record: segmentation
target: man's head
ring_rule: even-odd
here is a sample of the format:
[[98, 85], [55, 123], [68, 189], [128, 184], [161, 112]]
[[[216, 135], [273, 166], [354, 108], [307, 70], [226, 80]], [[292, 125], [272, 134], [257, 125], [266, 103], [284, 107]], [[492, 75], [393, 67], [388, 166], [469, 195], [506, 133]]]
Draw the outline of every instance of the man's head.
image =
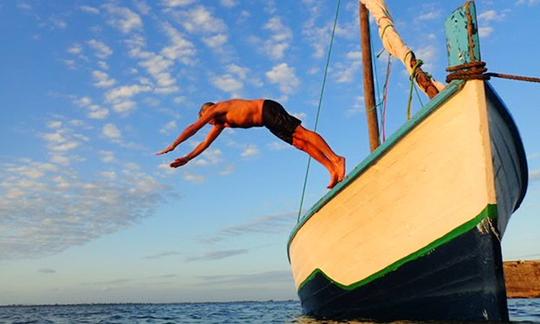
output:
[[212, 106], [216, 104], [212, 102], [207, 102], [203, 104], [202, 103], [199, 113], [199, 117], [201, 117], [206, 110], [207, 109]]

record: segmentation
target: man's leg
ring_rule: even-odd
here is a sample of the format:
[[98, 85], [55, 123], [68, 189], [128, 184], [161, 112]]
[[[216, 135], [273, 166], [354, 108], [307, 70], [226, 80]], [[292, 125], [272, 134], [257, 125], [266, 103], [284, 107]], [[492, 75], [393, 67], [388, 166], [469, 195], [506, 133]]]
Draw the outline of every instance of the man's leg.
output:
[[336, 172], [334, 163], [327, 158], [323, 153], [323, 152], [313, 145], [308, 142], [298, 138], [299, 137], [293, 137], [293, 146], [309, 154], [309, 155], [320, 163], [329, 171], [331, 178], [329, 185], [326, 187], [330, 189], [333, 188], [338, 181], [338, 173]]
[[[326, 167], [331, 174], [333, 179], [337, 177], [337, 182], [343, 181], [345, 174], [345, 160], [343, 157], [336, 155], [327, 143], [320, 135], [301, 126], [298, 126], [293, 134], [293, 145], [298, 148], [306, 152]], [[332, 188], [335, 183], [328, 187]], [[296, 140], [297, 144], [294, 144]]]

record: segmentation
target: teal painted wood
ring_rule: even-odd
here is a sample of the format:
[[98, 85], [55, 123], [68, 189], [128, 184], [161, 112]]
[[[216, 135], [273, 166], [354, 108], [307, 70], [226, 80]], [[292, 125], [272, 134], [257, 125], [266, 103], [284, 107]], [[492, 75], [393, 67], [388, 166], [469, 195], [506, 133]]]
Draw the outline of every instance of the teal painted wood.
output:
[[425, 105], [416, 115], [399, 129], [381, 145], [351, 171], [345, 180], [341, 182], [318, 201], [300, 220], [291, 232], [287, 247], [287, 251], [290, 262], [289, 248], [292, 241], [300, 229], [307, 221], [345, 188], [352, 183], [398, 143], [402, 139], [431, 114], [462, 89], [466, 81], [460, 80], [452, 81], [452, 82], [432, 100]]
[[445, 25], [446, 32], [449, 67], [465, 64], [481, 60], [476, 11], [475, 5], [473, 1], [469, 1], [463, 6], [454, 11], [450, 17], [446, 20]]

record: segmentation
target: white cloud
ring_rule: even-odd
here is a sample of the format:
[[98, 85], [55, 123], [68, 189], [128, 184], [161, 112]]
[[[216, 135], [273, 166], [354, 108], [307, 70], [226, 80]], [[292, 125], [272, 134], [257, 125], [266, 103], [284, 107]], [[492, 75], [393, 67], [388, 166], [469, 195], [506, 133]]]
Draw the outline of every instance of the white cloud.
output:
[[218, 173], [222, 176], [227, 176], [233, 173], [236, 169], [234, 165], [228, 165], [224, 167], [225, 168]]
[[298, 87], [300, 83], [299, 79], [295, 76], [295, 70], [293, 67], [289, 67], [286, 63], [282, 63], [275, 66], [270, 71], [266, 72], [266, 76], [271, 83], [278, 84], [281, 91], [285, 94], [290, 94]]
[[225, 92], [231, 93], [235, 93], [243, 88], [243, 82], [238, 78], [233, 76], [229, 74], [225, 74], [220, 76], [216, 76], [211, 79], [212, 84], [219, 89]]
[[337, 63], [336, 62], [335, 73], [336, 82], [341, 83], [349, 83], [359, 76], [359, 72], [361, 68], [361, 51], [350, 51], [346, 53], [346, 61]]
[[171, 25], [169, 23], [165, 23], [163, 27], [170, 40], [170, 45], [162, 49], [161, 54], [167, 58], [171, 60], [176, 60], [184, 64], [192, 64], [197, 54], [196, 48], [193, 43], [188, 40], [183, 34]]
[[136, 104], [134, 101], [130, 100], [124, 100], [117, 103], [113, 104], [113, 110], [121, 114], [126, 114], [134, 110], [136, 106]]
[[480, 37], [488, 37], [492, 34], [494, 30], [493, 27], [487, 26], [485, 27], [479, 27], [478, 29], [478, 33]]
[[99, 153], [101, 157], [101, 160], [106, 163], [111, 163], [116, 161], [116, 158], [114, 152], [111, 151], [101, 150]]
[[505, 16], [505, 13], [498, 12], [494, 10], [488, 10], [478, 15], [478, 18], [479, 20], [484, 22], [497, 21], [503, 20]]
[[122, 136], [121, 131], [113, 124], [111, 123], [107, 123], [102, 129], [102, 134], [106, 137], [114, 141], [115, 140], [119, 140]]
[[173, 8], [176, 7], [181, 7], [189, 5], [195, 2], [193, 1], [195, 0], [163, 0], [162, 2], [164, 6]]
[[74, 103], [79, 106], [88, 109], [88, 117], [92, 119], [102, 119], [106, 118], [109, 114], [109, 110], [98, 105], [93, 103], [91, 98], [86, 96], [74, 99]]
[[82, 53], [82, 48], [80, 44], [74, 44], [67, 50], [69, 54], [77, 55]]
[[105, 7], [109, 13], [112, 17], [110, 22], [114, 27], [118, 29], [122, 32], [127, 34], [135, 30], [141, 29], [143, 25], [142, 20], [139, 15], [128, 8], [124, 7], [117, 7], [113, 5], [106, 5]]
[[188, 31], [192, 33], [222, 33], [226, 31], [227, 27], [223, 20], [216, 17], [205, 7], [200, 5], [195, 8], [190, 10], [186, 12], [181, 13], [182, 18], [180, 22], [184, 28]]
[[519, 5], [527, 4], [526, 5], [532, 6], [536, 5], [540, 3], [540, 0], [518, 0], [517, 3]]
[[135, 84], [137, 85], [123, 86], [112, 89], [106, 93], [106, 97], [107, 101], [112, 102], [132, 97], [140, 93], [145, 92], [151, 91], [150, 87], [146, 85], [139, 85]]
[[160, 133], [165, 134], [169, 134], [177, 130], [177, 124], [175, 120], [172, 120], [166, 124], [160, 129]]
[[282, 59], [284, 56], [286, 50], [290, 47], [290, 43], [292, 39], [292, 32], [290, 28], [284, 25], [279, 17], [273, 17], [265, 24], [264, 28], [272, 32], [270, 39], [265, 42], [265, 50], [271, 58], [276, 59]]
[[108, 88], [116, 84], [116, 80], [109, 78], [108, 74], [105, 72], [97, 70], [95, 70], [91, 73], [96, 81], [94, 85], [99, 88]]
[[[0, 231], [0, 259], [4, 260], [37, 257], [58, 253], [70, 247], [84, 244], [102, 236], [128, 227], [151, 214], [158, 204], [170, 190], [151, 176], [138, 170], [131, 170], [124, 172], [113, 182], [101, 177], [93, 176], [88, 180], [84, 180], [76, 170], [68, 167], [57, 167], [52, 164], [23, 159], [10, 163], [3, 163], [0, 167]], [[39, 177], [34, 177], [26, 170], [34, 170], [43, 174]]]
[[79, 9], [84, 12], [86, 13], [93, 14], [98, 14], [100, 13], [99, 9], [95, 8], [96, 7], [86, 6], [80, 6]]
[[220, 33], [212, 36], [206, 37], [203, 38], [203, 42], [209, 47], [215, 49], [220, 49], [228, 40], [228, 36], [225, 34]]
[[257, 146], [253, 144], [248, 144], [241, 154], [241, 156], [246, 158], [249, 157], [253, 157], [259, 155], [260, 152]]
[[540, 181], [540, 170], [531, 170], [530, 174], [529, 175], [529, 179], [532, 181]]
[[429, 20], [433, 20], [439, 18], [441, 15], [441, 11], [438, 9], [431, 8], [430, 10], [420, 13], [417, 18], [419, 20], [427, 21]]
[[203, 183], [206, 179], [203, 175], [196, 174], [191, 172], [185, 172], [184, 175], [184, 180], [197, 184], [199, 184]]
[[105, 59], [110, 56], [113, 52], [113, 50], [104, 43], [95, 39], [90, 39], [87, 43], [89, 46], [95, 50], [95, 55], [99, 58], [101, 59]]

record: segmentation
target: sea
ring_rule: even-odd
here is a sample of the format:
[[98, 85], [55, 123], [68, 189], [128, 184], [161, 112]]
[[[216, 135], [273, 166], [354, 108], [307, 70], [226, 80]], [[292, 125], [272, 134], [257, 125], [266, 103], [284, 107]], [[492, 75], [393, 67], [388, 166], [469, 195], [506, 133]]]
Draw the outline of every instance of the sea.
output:
[[[0, 323], [142, 323], [300, 323], [305, 324], [328, 323], [373, 323], [364, 321], [327, 321], [317, 320], [302, 314], [299, 301], [269, 301], [247, 302], [152, 304], [98, 304], [64, 305], [10, 306], [0, 306]], [[512, 323], [540, 323], [540, 299], [509, 299], [509, 306], [510, 319]], [[406, 321], [399, 321], [393, 323], [414, 323]], [[432, 323], [443, 323], [441, 322], [428, 322]]]

